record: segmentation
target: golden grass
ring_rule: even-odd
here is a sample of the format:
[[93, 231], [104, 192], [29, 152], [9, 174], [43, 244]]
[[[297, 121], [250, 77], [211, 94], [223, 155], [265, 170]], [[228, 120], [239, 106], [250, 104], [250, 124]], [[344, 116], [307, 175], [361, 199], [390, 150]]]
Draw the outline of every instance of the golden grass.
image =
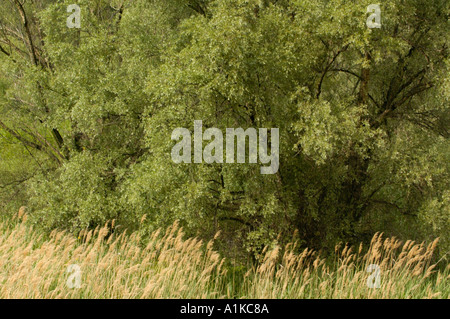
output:
[[[449, 298], [450, 289], [449, 284], [449, 266], [442, 272], [433, 271], [436, 265], [431, 265], [431, 260], [437, 244], [438, 238], [427, 246], [423, 243], [417, 244], [409, 240], [405, 244], [394, 238], [387, 238], [383, 239], [382, 234], [375, 234], [367, 252], [363, 254], [362, 244], [356, 253], [351, 246], [336, 247], [335, 252], [336, 259], [331, 266], [323, 259], [314, 252], [306, 249], [300, 254], [293, 253], [295, 247], [291, 244], [286, 247], [281, 257], [278, 248], [267, 253], [263, 263], [254, 270], [248, 271], [245, 283], [246, 298], [355, 298]], [[379, 284], [377, 288], [374, 284], [376, 274], [372, 271], [368, 272], [369, 264], [379, 268]], [[370, 287], [368, 281], [373, 284]]]
[[[108, 226], [80, 234], [79, 240], [63, 232], [53, 232], [48, 240], [41, 243], [38, 237], [33, 232], [32, 228], [24, 223], [18, 223], [13, 227], [0, 226], [0, 298], [215, 298], [219, 297], [212, 288], [215, 284], [213, 277], [220, 273], [222, 260], [211, 248], [212, 243], [202, 250], [203, 243], [196, 239], [183, 240], [183, 230], [176, 223], [163, 234], [155, 232], [144, 247], [141, 242], [141, 237], [136, 233], [130, 235], [108, 236]], [[69, 277], [75, 273], [66, 273], [69, 265], [79, 265], [81, 272], [81, 288], [70, 288]]]
[[[13, 224], [0, 223], [0, 298], [231, 298], [236, 296], [240, 298], [449, 298], [449, 266], [438, 273], [431, 261], [438, 239], [428, 245], [408, 241], [404, 243], [394, 238], [383, 238], [382, 234], [375, 235], [367, 252], [363, 253], [362, 245], [355, 251], [349, 246], [336, 247], [335, 260], [325, 260], [312, 251], [307, 249], [297, 255], [294, 243], [267, 251], [264, 260], [257, 268], [250, 269], [240, 283], [230, 283], [223, 266], [224, 260], [212, 249], [213, 241], [206, 244], [196, 238], [184, 239], [182, 228], [176, 223], [163, 232], [157, 230], [144, 244], [138, 233], [116, 235], [110, 234], [108, 225], [82, 234], [77, 238], [63, 232], [54, 232], [45, 241], [25, 222], [26, 214], [21, 212]], [[369, 264], [377, 264], [380, 270], [380, 288], [369, 288], [366, 283], [371, 274], [366, 271]], [[70, 288], [74, 273], [67, 273], [69, 265], [78, 265], [81, 271], [79, 288]]]

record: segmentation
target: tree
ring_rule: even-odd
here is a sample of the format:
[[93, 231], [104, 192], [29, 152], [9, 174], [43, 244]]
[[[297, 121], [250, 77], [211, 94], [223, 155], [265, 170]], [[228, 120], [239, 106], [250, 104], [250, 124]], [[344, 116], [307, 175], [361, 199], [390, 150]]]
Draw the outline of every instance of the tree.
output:
[[[33, 222], [50, 229], [57, 227], [77, 231], [115, 218], [124, 229], [137, 227], [142, 216], [148, 214], [148, 231], [180, 219], [189, 233], [210, 239], [220, 229], [224, 253], [245, 247], [256, 259], [265, 245], [296, 238], [309, 247], [329, 249], [339, 240], [353, 241], [371, 237], [374, 231], [385, 231], [395, 235], [417, 239], [430, 235], [441, 235], [448, 241], [448, 106], [448, 3], [441, 0], [382, 1], [382, 28], [370, 30], [366, 25], [368, 1], [330, 0], [276, 0], [90, 1], [77, 1], [83, 12], [81, 29], [68, 29], [66, 23], [68, 1], [36, 1], [24, 3], [15, 0], [7, 3], [0, 17], [0, 69], [9, 71], [0, 74], [0, 129], [3, 135], [2, 157], [19, 149], [34, 161], [19, 170], [20, 160], [0, 167], [9, 176], [0, 178], [10, 196], [19, 183], [25, 183]], [[176, 164], [171, 160], [172, 130], [181, 127], [193, 130], [194, 120], [203, 120], [203, 128], [278, 128], [280, 133], [280, 168], [274, 175], [260, 175], [260, 164]]]

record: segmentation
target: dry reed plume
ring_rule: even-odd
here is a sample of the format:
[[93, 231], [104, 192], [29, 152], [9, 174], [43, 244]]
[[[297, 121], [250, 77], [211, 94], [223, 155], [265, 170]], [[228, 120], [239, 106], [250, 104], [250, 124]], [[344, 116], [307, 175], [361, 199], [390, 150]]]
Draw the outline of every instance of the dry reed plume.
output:
[[[349, 246], [336, 247], [335, 260], [323, 259], [315, 252], [307, 249], [298, 254], [293, 243], [282, 249], [278, 247], [265, 253], [265, 258], [259, 266], [248, 271], [241, 284], [231, 283], [223, 266], [224, 260], [212, 249], [213, 241], [205, 245], [198, 238], [184, 239], [182, 228], [176, 223], [163, 232], [157, 231], [144, 243], [138, 233], [116, 235], [110, 234], [108, 225], [88, 232], [83, 232], [78, 239], [63, 232], [53, 232], [46, 241], [24, 222], [27, 214], [22, 211], [13, 223], [0, 223], [0, 298], [230, 298], [234, 297], [245, 298], [449, 298], [449, 265], [443, 271], [437, 271], [431, 261], [438, 239], [428, 245], [408, 241], [404, 243], [394, 238], [383, 238], [381, 234], [375, 235], [367, 252], [363, 252], [362, 244], [356, 252]], [[369, 288], [366, 283], [370, 275], [366, 270], [370, 264], [377, 264], [380, 270], [380, 288]], [[80, 288], [69, 288], [67, 267], [74, 264], [81, 268]]]
[[[144, 247], [138, 234], [134, 233], [129, 236], [122, 234], [118, 236], [109, 235], [109, 225], [87, 232], [83, 232], [78, 239], [63, 232], [53, 232], [48, 240], [42, 242], [29, 225], [20, 222], [13, 226], [0, 225], [0, 298], [210, 298], [219, 297], [213, 288], [215, 284], [213, 277], [218, 278], [222, 268], [222, 260], [217, 253], [212, 250], [210, 242], [204, 250], [203, 243], [196, 239], [183, 240], [183, 231], [176, 223], [163, 234], [155, 232]], [[81, 270], [81, 288], [71, 288], [67, 284], [70, 274], [66, 271], [70, 265], [78, 265]]]
[[[245, 289], [247, 293], [245, 297], [254, 298], [364, 298], [449, 298], [450, 288], [448, 284], [450, 277], [448, 264], [443, 272], [434, 271], [436, 265], [430, 263], [438, 241], [438, 238], [427, 246], [423, 243], [417, 244], [411, 241], [404, 243], [394, 238], [387, 238], [383, 239], [382, 234], [375, 234], [367, 252], [363, 253], [362, 244], [355, 253], [352, 247], [338, 245], [335, 250], [335, 260], [331, 262], [321, 258], [313, 251], [306, 249], [300, 254], [294, 254], [295, 245], [290, 244], [286, 246], [281, 256], [279, 247], [266, 253], [263, 263], [254, 270], [250, 271], [246, 274]], [[374, 287], [375, 274], [367, 271], [369, 265], [376, 265], [379, 269], [379, 288]], [[373, 285], [371, 289], [368, 284], [368, 280]]]

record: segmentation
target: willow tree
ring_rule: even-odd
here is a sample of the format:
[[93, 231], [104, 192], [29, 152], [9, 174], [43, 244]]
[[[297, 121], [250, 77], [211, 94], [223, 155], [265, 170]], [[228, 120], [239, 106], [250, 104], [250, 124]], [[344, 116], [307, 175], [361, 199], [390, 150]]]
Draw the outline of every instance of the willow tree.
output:
[[[381, 1], [381, 28], [367, 28], [369, 1], [331, 0], [270, 0], [76, 1], [81, 9], [81, 29], [66, 26], [68, 1], [2, 2], [0, 45], [0, 92], [2, 145], [0, 186], [25, 188], [33, 221], [49, 229], [57, 227], [78, 230], [115, 218], [123, 229], [137, 227], [142, 216], [147, 214], [147, 231], [180, 219], [190, 234], [209, 238], [221, 229], [221, 243], [225, 252], [246, 249], [256, 257], [264, 245], [295, 238], [305, 245], [317, 248], [330, 248], [339, 240], [358, 240], [369, 238], [375, 230], [417, 239], [432, 235], [448, 240], [449, 87], [448, 68], [448, 4], [444, 0]], [[280, 164], [276, 174], [260, 174], [261, 163], [174, 163], [170, 152], [176, 143], [171, 137], [175, 128], [186, 128], [192, 132], [195, 120], [201, 120], [204, 128], [217, 128], [224, 132], [229, 128], [278, 128], [280, 133]], [[11, 158], [19, 151], [29, 164]]]
[[[213, 1], [205, 13], [196, 15], [184, 22], [181, 29], [182, 39], [163, 56], [164, 64], [151, 74], [146, 89], [153, 101], [146, 108], [146, 136], [151, 156], [133, 169], [135, 176], [126, 185], [132, 195], [130, 202], [136, 210], [152, 211], [159, 222], [181, 217], [189, 226], [204, 234], [212, 234], [219, 229], [257, 253], [261, 247], [278, 239], [291, 240], [295, 234], [309, 246], [330, 247], [338, 240], [367, 239], [376, 229], [400, 235], [418, 236], [427, 234], [427, 227], [419, 227], [421, 216], [435, 221], [435, 229], [448, 227], [448, 121], [448, 35], [447, 31], [448, 5], [443, 1], [398, 1], [382, 3], [382, 28], [370, 29], [366, 24], [368, 1]], [[175, 164], [170, 160], [171, 133], [176, 127], [193, 128], [194, 120], [203, 120], [203, 127], [233, 128], [280, 128], [280, 169], [274, 176], [260, 175], [259, 165], [199, 164]]]

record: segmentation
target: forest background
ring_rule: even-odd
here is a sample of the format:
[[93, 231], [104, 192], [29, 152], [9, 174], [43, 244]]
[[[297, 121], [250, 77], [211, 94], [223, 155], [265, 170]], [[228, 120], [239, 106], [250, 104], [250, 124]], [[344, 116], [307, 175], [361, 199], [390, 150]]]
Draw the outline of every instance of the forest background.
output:
[[[220, 231], [214, 247], [223, 255], [237, 262], [260, 261], [263, 248], [297, 241], [299, 248], [309, 247], [329, 254], [338, 242], [368, 243], [376, 231], [405, 240], [431, 241], [440, 236], [437, 258], [447, 259], [450, 247], [449, 180], [450, 147], [449, 140], [449, 2], [444, 0], [380, 0], [382, 28], [369, 29], [366, 24], [368, 0], [94, 0], [88, 1], [0, 0], [0, 209], [2, 216], [10, 217], [22, 206], [27, 206], [28, 222], [45, 234], [57, 228], [75, 234], [115, 220], [115, 232], [138, 230], [143, 237], [178, 220], [187, 234], [209, 241]], [[202, 120], [204, 128], [280, 128], [280, 167], [275, 175], [260, 175], [260, 164], [176, 164], [171, 160], [172, 132], [177, 127], [193, 128], [194, 120]], [[81, 28], [67, 28], [68, 6], [75, 3], [81, 8]]]

